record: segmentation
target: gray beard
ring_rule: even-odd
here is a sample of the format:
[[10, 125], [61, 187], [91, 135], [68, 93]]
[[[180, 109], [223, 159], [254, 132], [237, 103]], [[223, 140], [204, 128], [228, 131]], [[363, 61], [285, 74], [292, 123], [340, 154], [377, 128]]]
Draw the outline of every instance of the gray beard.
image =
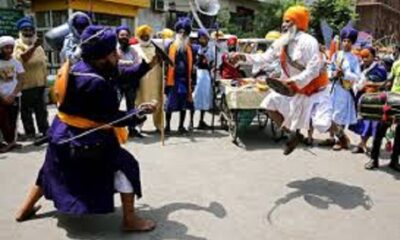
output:
[[36, 41], [37, 40], [37, 36], [35, 35], [32, 37], [24, 37], [22, 33], [20, 31], [19, 36], [19, 37], [23, 43], [29, 46], [33, 45]]
[[189, 40], [187, 39], [189, 38], [182, 38], [178, 36], [177, 36], [175, 40], [176, 45], [177, 43], [177, 48], [178, 52], [185, 52], [186, 50], [186, 48], [185, 48]]
[[293, 41], [298, 31], [297, 27], [294, 25], [288, 29], [288, 31], [283, 34], [282, 35], [280, 38], [275, 41], [273, 45], [274, 45], [275, 48], [283, 48], [283, 47], [288, 45], [291, 41]]

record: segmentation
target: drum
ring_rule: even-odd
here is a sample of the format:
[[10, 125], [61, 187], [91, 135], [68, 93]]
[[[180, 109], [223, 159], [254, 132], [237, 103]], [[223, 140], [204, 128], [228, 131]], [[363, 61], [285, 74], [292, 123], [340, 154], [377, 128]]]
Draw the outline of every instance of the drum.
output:
[[266, 78], [266, 82], [268, 86], [268, 87], [281, 94], [287, 96], [291, 97], [295, 95], [295, 93], [294, 89], [284, 82], [283, 82], [280, 80], [273, 78]]
[[366, 93], [360, 98], [358, 106], [358, 110], [359, 114], [363, 119], [372, 120], [395, 121], [397, 122], [400, 121], [400, 94], [388, 92], [381, 92], [379, 93]]

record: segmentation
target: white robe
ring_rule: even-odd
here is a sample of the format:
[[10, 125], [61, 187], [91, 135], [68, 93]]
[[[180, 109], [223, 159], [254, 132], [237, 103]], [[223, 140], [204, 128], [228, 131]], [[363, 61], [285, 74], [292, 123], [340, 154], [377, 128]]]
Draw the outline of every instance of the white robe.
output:
[[[332, 108], [328, 88], [309, 96], [298, 94], [292, 97], [283, 96], [273, 91], [265, 98], [260, 106], [268, 110], [277, 111], [283, 115], [284, 119], [283, 126], [293, 131], [299, 129], [304, 129], [309, 130], [311, 121], [314, 128], [321, 132], [325, 132], [330, 128], [331, 124]], [[281, 79], [284, 80], [290, 79], [294, 81], [298, 87], [302, 88], [306, 86], [313, 80], [318, 77], [325, 67], [324, 59], [321, 56], [318, 43], [316, 39], [307, 33], [300, 31], [295, 36], [288, 46], [288, 54], [292, 60], [306, 67], [302, 72], [288, 64], [286, 68], [290, 76], [286, 75], [285, 71], [281, 70]], [[275, 44], [264, 53], [258, 54], [250, 54], [246, 55], [247, 62], [254, 63], [272, 63], [277, 59], [279, 59], [282, 49], [278, 47]]]

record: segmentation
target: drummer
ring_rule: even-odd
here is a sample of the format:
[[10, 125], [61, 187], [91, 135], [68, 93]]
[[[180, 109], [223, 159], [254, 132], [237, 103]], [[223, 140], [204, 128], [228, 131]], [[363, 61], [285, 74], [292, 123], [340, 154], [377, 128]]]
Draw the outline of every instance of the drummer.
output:
[[[363, 62], [361, 68], [362, 70], [361, 79], [356, 86], [358, 91], [357, 96], [357, 102], [364, 93], [369, 93], [378, 92], [379, 90], [384, 84], [387, 78], [387, 72], [384, 66], [382, 66], [379, 62], [375, 61], [376, 53], [375, 49], [370, 47], [363, 49], [360, 53]], [[365, 153], [367, 149], [367, 142], [370, 137], [376, 134], [377, 127], [379, 122], [377, 121], [360, 119], [356, 124], [350, 127], [350, 129], [356, 132], [361, 138], [360, 142], [357, 146], [352, 149], [352, 153], [356, 154], [359, 153]]]
[[[385, 137], [387, 130], [391, 127], [391, 123], [380, 122], [377, 127], [376, 134], [374, 138], [371, 153], [371, 159], [365, 164], [365, 169], [370, 170], [375, 169], [379, 167], [379, 162], [380, 150], [383, 138]], [[394, 141], [393, 150], [391, 155], [391, 159], [389, 167], [397, 171], [400, 171], [399, 159], [400, 153], [400, 124], [392, 126], [394, 133]], [[393, 64], [390, 75], [389, 75], [388, 79], [392, 81], [392, 85], [391, 92], [400, 94], [400, 58], [398, 58], [396, 62]]]
[[300, 129], [308, 130], [312, 119], [313, 127], [322, 132], [327, 132], [331, 126], [331, 106], [328, 87], [328, 77], [324, 69], [324, 62], [319, 50], [319, 46], [317, 41], [314, 37], [307, 33], [310, 17], [309, 10], [302, 6], [292, 6], [284, 13], [282, 27], [283, 35], [273, 43], [272, 47], [264, 53], [258, 54], [234, 54], [233, 59], [234, 62], [245, 61], [251, 63], [270, 63], [279, 58], [282, 71], [281, 78], [284, 83], [297, 93], [292, 97], [288, 97], [272, 91], [262, 103], [262, 107], [266, 109], [269, 117], [279, 125], [284, 127], [290, 135], [283, 154], [289, 155], [303, 139], [303, 135], [300, 134]]

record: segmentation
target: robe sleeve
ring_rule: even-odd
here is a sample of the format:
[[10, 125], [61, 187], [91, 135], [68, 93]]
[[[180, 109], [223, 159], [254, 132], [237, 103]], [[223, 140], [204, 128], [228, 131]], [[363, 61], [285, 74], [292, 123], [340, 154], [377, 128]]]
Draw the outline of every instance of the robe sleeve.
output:
[[274, 61], [277, 57], [277, 52], [276, 48], [270, 47], [267, 51], [263, 53], [251, 54], [246, 54], [246, 62], [250, 63], [251, 64], [266, 64], [274, 62]]
[[360, 80], [361, 76], [361, 72], [360, 65], [357, 59], [348, 59], [350, 60], [349, 65], [350, 63], [350, 68], [347, 69], [344, 73], [344, 79], [349, 81], [353, 83], [354, 84], [358, 82]]
[[324, 64], [321, 54], [319, 50], [318, 42], [313, 39], [313, 40], [301, 42], [297, 44], [302, 44], [301, 49], [301, 54], [303, 54], [303, 59], [308, 59], [307, 63], [304, 70], [298, 74], [291, 77], [291, 80], [295, 81], [296, 85], [302, 88], [309, 84], [313, 80], [319, 76]]
[[[93, 99], [93, 110], [90, 114], [89, 119], [100, 122], [104, 123], [108, 123], [123, 118], [136, 110], [135, 108], [128, 111], [123, 111], [119, 110], [119, 105], [118, 96], [116, 92], [114, 87], [110, 85], [112, 83], [103, 80], [101, 81], [94, 81], [90, 84], [86, 90], [89, 94], [88, 95], [88, 99]], [[140, 119], [135, 116], [133, 116], [113, 125], [119, 127], [137, 125], [143, 122], [145, 118]]]
[[118, 81], [120, 85], [130, 85], [134, 88], [138, 88], [140, 80], [150, 69], [150, 65], [145, 62], [146, 61], [142, 61], [140, 64], [126, 65], [119, 65], [119, 76]]

